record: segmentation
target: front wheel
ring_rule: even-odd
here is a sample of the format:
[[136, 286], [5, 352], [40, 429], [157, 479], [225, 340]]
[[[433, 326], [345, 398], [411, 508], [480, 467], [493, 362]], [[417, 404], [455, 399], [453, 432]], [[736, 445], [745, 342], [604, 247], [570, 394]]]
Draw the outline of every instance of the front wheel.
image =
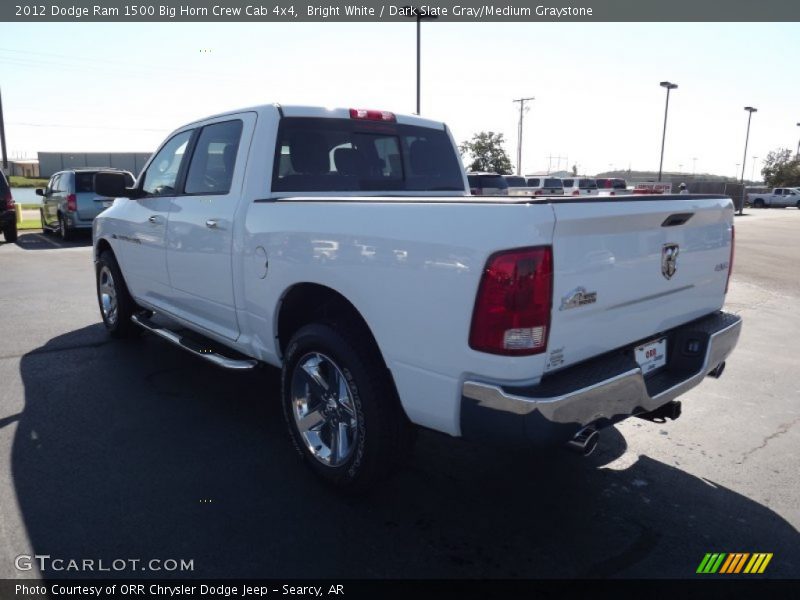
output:
[[97, 296], [103, 322], [112, 337], [119, 338], [130, 337], [138, 333], [139, 328], [130, 320], [136, 309], [136, 305], [128, 290], [115, 257], [111, 251], [107, 250], [102, 252], [96, 264], [96, 282]]
[[378, 349], [363, 336], [352, 335], [354, 330], [335, 323], [317, 323], [303, 327], [291, 338], [285, 357], [282, 380], [282, 400], [285, 418], [293, 444], [306, 464], [325, 481], [349, 491], [364, 491], [390, 472], [392, 465], [404, 454], [405, 442], [410, 439], [410, 425], [399, 404], [387, 369], [378, 356]]

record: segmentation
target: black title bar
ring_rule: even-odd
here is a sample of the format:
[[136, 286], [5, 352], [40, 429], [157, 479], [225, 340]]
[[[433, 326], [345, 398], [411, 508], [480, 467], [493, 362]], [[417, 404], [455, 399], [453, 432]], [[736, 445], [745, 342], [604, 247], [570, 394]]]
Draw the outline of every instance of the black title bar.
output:
[[4, 0], [0, 5], [0, 21], [15, 22], [251, 22], [313, 22], [336, 21], [365, 22], [395, 22], [424, 19], [458, 22], [771, 22], [800, 21], [800, 3], [796, 0], [763, 0], [756, 2], [745, 0], [570, 0], [533, 2], [529, 0], [500, 0], [496, 3], [477, 0], [456, 0], [389, 3], [378, 0], [359, 0], [355, 2], [294, 2], [290, 0], [263, 1], [253, 0], [180, 0], [139, 1], [111, 0], [102, 1], [70, 0], [47, 2]]

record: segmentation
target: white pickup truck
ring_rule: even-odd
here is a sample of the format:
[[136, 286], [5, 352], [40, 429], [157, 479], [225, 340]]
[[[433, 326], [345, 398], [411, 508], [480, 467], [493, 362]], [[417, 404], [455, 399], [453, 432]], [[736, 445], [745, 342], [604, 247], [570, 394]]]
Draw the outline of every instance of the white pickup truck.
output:
[[795, 206], [800, 209], [800, 188], [774, 188], [771, 193], [748, 193], [748, 200], [749, 204], [756, 208], [779, 207], [790, 207]]
[[144, 328], [220, 367], [246, 370], [265, 363], [283, 369], [281, 399], [290, 435], [303, 459], [323, 478], [346, 488], [364, 488], [386, 473], [412, 441], [413, 424], [467, 438], [536, 445], [565, 444], [586, 453], [596, 445], [599, 430], [633, 415], [658, 420], [679, 416], [677, 397], [710, 375], [719, 376], [740, 332], [741, 318], [722, 312], [733, 260], [733, 205], [728, 197], [699, 195], [552, 198], [472, 197], [452, 137], [443, 123], [381, 111], [267, 105], [218, 115], [180, 127], [166, 139], [130, 189], [120, 173], [97, 173], [97, 192], [118, 199], [93, 222], [98, 299], [104, 324], [116, 338]]

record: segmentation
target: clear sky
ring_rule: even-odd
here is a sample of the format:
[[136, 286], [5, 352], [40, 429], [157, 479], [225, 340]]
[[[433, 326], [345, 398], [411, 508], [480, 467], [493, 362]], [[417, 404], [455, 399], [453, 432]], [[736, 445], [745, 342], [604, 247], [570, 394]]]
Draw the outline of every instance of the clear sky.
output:
[[[447, 122], [459, 142], [484, 129], [505, 133], [509, 155], [515, 160], [518, 112], [512, 98], [536, 96], [525, 119], [523, 171], [546, 170], [549, 155], [566, 157], [583, 172], [591, 174], [613, 168], [658, 169], [665, 92], [658, 81], [671, 80], [681, 86], [671, 94], [664, 171], [684, 170], [706, 172], [732, 176], [743, 155], [747, 115], [744, 105], [755, 105], [746, 176], [750, 178], [752, 159], [779, 147], [796, 148], [800, 132], [800, 80], [797, 76], [800, 51], [800, 24], [573, 24], [567, 23], [467, 24], [423, 22], [422, 115]], [[386, 109], [401, 112], [415, 111], [415, 23], [329, 23], [301, 24], [194, 24], [0, 23], [0, 75], [9, 154], [35, 156], [36, 151], [152, 151], [169, 131], [188, 121], [228, 109], [271, 102]]]

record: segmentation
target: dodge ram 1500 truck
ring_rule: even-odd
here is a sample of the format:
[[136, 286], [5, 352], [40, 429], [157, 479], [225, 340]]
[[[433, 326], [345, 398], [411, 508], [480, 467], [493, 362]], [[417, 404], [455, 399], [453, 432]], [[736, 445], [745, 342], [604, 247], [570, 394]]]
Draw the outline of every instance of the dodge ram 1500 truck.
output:
[[410, 447], [414, 424], [456, 436], [503, 443], [564, 444], [590, 453], [601, 429], [633, 415], [656, 420], [678, 417], [680, 405], [675, 399], [710, 375], [719, 376], [740, 332], [740, 317], [722, 312], [733, 260], [733, 206], [729, 197], [691, 195], [537, 198], [472, 196], [449, 129], [440, 122], [382, 111], [267, 105], [222, 114], [188, 124], [172, 133], [150, 159], [134, 186], [127, 188], [122, 173], [97, 173], [96, 192], [117, 200], [94, 220], [94, 254], [98, 300], [103, 322], [113, 337], [145, 329], [219, 367], [248, 370], [264, 363], [282, 368], [281, 400], [289, 432], [300, 455], [322, 478], [348, 489], [368, 487]]

